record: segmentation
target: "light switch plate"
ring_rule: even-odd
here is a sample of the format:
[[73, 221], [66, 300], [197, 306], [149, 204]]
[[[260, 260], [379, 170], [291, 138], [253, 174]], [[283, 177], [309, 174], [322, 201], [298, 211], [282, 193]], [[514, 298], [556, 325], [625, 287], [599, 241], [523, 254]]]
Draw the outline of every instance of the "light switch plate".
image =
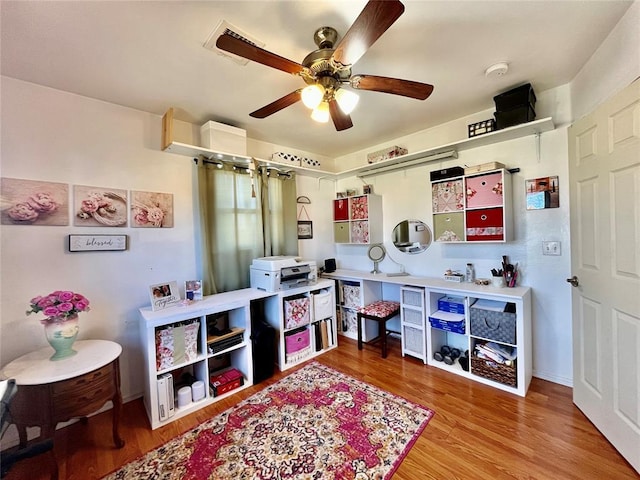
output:
[[548, 255], [557, 256], [561, 255], [561, 242], [557, 241], [543, 241], [542, 243], [543, 251], [543, 255]]

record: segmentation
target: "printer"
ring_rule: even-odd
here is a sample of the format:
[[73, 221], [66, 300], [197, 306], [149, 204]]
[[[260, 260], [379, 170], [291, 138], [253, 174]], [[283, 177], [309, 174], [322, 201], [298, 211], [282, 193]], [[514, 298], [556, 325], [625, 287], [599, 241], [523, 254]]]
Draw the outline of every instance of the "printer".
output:
[[315, 261], [302, 260], [293, 256], [269, 256], [254, 259], [250, 267], [250, 283], [251, 287], [270, 292], [280, 291], [307, 285], [314, 285], [317, 281], [317, 267]]

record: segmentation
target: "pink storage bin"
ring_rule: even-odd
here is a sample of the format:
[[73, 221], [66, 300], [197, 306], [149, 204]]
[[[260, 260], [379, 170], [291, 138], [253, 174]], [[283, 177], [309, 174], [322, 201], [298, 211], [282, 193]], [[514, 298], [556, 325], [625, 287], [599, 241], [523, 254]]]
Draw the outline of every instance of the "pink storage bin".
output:
[[310, 323], [310, 298], [306, 296], [302, 297], [284, 299], [284, 306], [285, 328], [289, 329], [291, 328], [295, 328], [302, 325], [306, 325]]
[[351, 214], [351, 220], [362, 220], [368, 218], [368, 196], [358, 196], [350, 198]]
[[472, 208], [485, 207], [502, 206], [504, 201], [503, 196], [503, 177], [501, 172], [481, 175], [465, 178], [465, 186], [466, 208]]
[[288, 355], [298, 352], [310, 346], [310, 332], [308, 328], [303, 329], [294, 331], [285, 334], [285, 350]]

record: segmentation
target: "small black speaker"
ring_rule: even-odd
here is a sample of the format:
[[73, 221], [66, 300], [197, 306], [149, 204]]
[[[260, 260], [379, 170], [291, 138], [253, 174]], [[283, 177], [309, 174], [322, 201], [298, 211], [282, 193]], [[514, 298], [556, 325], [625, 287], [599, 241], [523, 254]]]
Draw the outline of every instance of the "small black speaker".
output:
[[324, 263], [325, 271], [326, 272], [328, 273], [333, 272], [336, 270], [336, 262], [334, 258], [330, 258], [332, 259], [326, 259]]

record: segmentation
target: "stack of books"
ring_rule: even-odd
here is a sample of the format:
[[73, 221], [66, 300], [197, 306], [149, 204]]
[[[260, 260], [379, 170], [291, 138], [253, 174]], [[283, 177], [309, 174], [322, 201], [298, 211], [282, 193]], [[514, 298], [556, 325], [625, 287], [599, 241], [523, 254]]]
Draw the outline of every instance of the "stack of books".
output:
[[479, 343], [475, 345], [476, 356], [483, 359], [506, 365], [511, 366], [517, 357], [517, 351], [516, 347], [512, 347], [494, 342], [488, 342], [484, 343]]
[[330, 347], [334, 345], [334, 341], [333, 330], [331, 319], [326, 319], [313, 323], [315, 346], [315, 351], [320, 351]]

